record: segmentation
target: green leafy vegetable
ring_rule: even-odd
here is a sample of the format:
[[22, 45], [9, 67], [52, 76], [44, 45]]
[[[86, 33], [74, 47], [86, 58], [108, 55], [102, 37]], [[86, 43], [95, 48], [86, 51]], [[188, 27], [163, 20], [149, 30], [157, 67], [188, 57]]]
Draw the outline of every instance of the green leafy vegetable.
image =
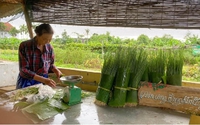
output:
[[25, 96], [33, 94], [37, 94], [38, 92], [38, 88], [36, 87], [26, 87], [28, 88], [21, 89], [16, 91], [15, 95], [11, 97], [12, 102], [13, 101], [17, 101], [24, 98]]
[[19, 111], [17, 110], [22, 109], [28, 106], [29, 104], [30, 106], [30, 103], [22, 101], [19, 102], [15, 104], [13, 110], [15, 111]]
[[64, 89], [57, 89], [56, 92], [53, 97], [55, 99], [59, 99], [63, 98], [64, 94]]
[[65, 110], [69, 108], [69, 106], [63, 102], [62, 101], [62, 100], [51, 99], [47, 102], [51, 105], [50, 106], [63, 110]]
[[85, 98], [91, 96], [93, 94], [90, 92], [82, 91], [81, 94], [81, 98]]
[[35, 114], [40, 120], [45, 120], [54, 116], [57, 114], [62, 113], [60, 112], [62, 111], [57, 108], [51, 106], [48, 102], [48, 100], [44, 100], [46, 101], [35, 103], [34, 103], [22, 109], [22, 111], [24, 114], [29, 113]]

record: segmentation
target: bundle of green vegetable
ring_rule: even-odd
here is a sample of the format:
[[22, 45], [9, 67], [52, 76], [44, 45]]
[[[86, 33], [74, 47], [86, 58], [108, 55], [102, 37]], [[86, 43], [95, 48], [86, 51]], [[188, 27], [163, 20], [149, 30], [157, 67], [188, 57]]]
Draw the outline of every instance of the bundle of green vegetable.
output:
[[22, 99], [29, 95], [37, 94], [38, 92], [38, 87], [31, 87], [27, 89], [21, 89], [16, 91], [16, 93], [12, 96], [10, 97], [11, 101], [17, 101]]
[[118, 53], [112, 54], [114, 53], [106, 53], [105, 58], [104, 56], [104, 60], [103, 67], [101, 73], [101, 77], [100, 82], [98, 88], [96, 92], [96, 98], [95, 103], [98, 105], [105, 105], [109, 102], [108, 101], [110, 94], [111, 89], [113, 85], [113, 83], [116, 73], [118, 66], [118, 60], [117, 62], [118, 58]]
[[141, 81], [147, 81], [148, 83], [149, 79], [149, 73], [148, 75], [149, 71], [149, 61], [148, 56], [150, 56], [150, 54], [149, 54], [151, 51], [147, 49], [145, 49], [145, 55], [147, 56], [146, 59], [146, 67], [141, 79]]
[[142, 49], [138, 49], [134, 48], [134, 49], [130, 51], [131, 58], [130, 73], [130, 77], [128, 83], [129, 88], [127, 94], [126, 101], [126, 105], [129, 106], [133, 106], [137, 105], [138, 101], [138, 85], [141, 80], [142, 76], [147, 68], [146, 69], [147, 63], [147, 56], [146, 51], [145, 51]]
[[168, 51], [169, 55], [168, 54], [167, 70], [166, 72], [167, 84], [181, 86], [182, 82], [182, 77], [183, 61], [183, 50], [181, 49], [178, 49], [174, 50], [170, 50]]
[[[148, 70], [148, 66], [149, 68], [148, 64], [148, 62], [145, 70], [142, 76], [141, 81], [149, 81]], [[148, 60], [147, 59], [147, 61], [148, 61]]]
[[108, 103], [109, 106], [116, 107], [121, 107], [125, 106], [126, 98], [128, 83], [130, 75], [130, 56], [129, 49], [127, 48], [122, 48], [124, 49], [120, 49], [118, 53], [119, 53], [119, 65], [115, 79], [113, 88], [112, 93], [110, 99]]
[[165, 71], [167, 59], [166, 60], [166, 55], [163, 49], [154, 49], [156, 50], [152, 50], [151, 53], [148, 54], [150, 54], [148, 59], [149, 61], [148, 69], [149, 71], [148, 70], [149, 74], [149, 82], [155, 83], [164, 82], [163, 79], [165, 76]]

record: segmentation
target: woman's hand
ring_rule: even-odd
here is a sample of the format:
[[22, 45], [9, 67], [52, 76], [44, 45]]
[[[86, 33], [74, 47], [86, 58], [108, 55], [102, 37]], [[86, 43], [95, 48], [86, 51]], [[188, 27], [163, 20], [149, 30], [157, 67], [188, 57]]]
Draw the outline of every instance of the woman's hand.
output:
[[62, 77], [62, 72], [59, 70], [58, 69], [56, 73], [55, 71], [55, 73], [58, 79], [60, 79], [61, 75]]
[[53, 71], [56, 75], [58, 79], [58, 81], [60, 81], [60, 77], [64, 74], [58, 69], [57, 68], [53, 69]]
[[56, 82], [53, 80], [52, 79], [43, 77], [36, 74], [35, 73], [34, 80], [39, 81], [42, 83], [43, 83], [52, 87], [55, 87], [56, 86]]
[[56, 87], [56, 82], [53, 80], [49, 78], [46, 78], [44, 84], [48, 85], [52, 87]]

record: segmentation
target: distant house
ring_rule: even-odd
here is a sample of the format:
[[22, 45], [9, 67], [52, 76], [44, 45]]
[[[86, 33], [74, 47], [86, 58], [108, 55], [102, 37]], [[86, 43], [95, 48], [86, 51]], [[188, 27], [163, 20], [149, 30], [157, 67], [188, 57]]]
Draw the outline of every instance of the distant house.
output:
[[11, 36], [12, 35], [8, 32], [14, 27], [9, 23], [7, 22], [8, 23], [4, 23], [5, 27], [5, 30], [2, 31], [1, 29], [0, 33], [0, 38], [10, 38]]

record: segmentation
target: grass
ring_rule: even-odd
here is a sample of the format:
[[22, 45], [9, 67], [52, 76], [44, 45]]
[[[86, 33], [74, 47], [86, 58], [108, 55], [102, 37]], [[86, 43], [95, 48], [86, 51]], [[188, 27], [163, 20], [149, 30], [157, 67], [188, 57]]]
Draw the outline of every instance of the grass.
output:
[[0, 48], [0, 59], [3, 60], [9, 61], [18, 62], [18, 51], [16, 50], [1, 50]]
[[183, 72], [182, 75], [183, 73], [182, 78], [183, 80], [190, 81], [200, 82], [200, 65], [199, 64], [196, 64], [192, 65], [187, 65], [183, 66]]
[[[92, 52], [87, 51], [89, 50], [85, 51], [79, 51], [80, 53], [79, 55], [78, 52], [74, 50], [71, 50], [71, 52], [67, 51], [69, 52], [63, 53], [59, 50], [61, 49], [55, 51], [55, 55], [56, 59], [55, 60], [55, 64], [57, 67], [68, 68], [75, 68], [79, 69], [88, 70], [100, 71], [102, 65], [103, 59], [99, 58], [98, 54], [94, 54], [89, 56], [89, 54]], [[18, 50], [4, 50], [0, 49], [0, 60], [10, 61], [14, 62], [18, 62]], [[67, 54], [68, 53], [69, 56], [63, 56]], [[80, 57], [84, 55], [85, 55], [84, 57], [80, 58]], [[69, 61], [64, 61], [66, 60], [71, 60]], [[69, 57], [69, 59], [66, 58]]]
[[77, 49], [73, 47], [71, 47], [64, 49], [56, 48], [54, 49], [55, 53], [55, 61], [58, 66], [71, 66], [68, 68], [72, 68], [89, 69], [100, 69], [102, 66], [103, 59], [102, 59], [100, 54], [89, 51], [91, 50], [83, 49]]
[[100, 71], [102, 69], [96, 68], [88, 68], [83, 65], [71, 64], [61, 64], [57, 62], [55, 62], [55, 64], [57, 67], [66, 68], [73, 68], [80, 69], [87, 70]]

